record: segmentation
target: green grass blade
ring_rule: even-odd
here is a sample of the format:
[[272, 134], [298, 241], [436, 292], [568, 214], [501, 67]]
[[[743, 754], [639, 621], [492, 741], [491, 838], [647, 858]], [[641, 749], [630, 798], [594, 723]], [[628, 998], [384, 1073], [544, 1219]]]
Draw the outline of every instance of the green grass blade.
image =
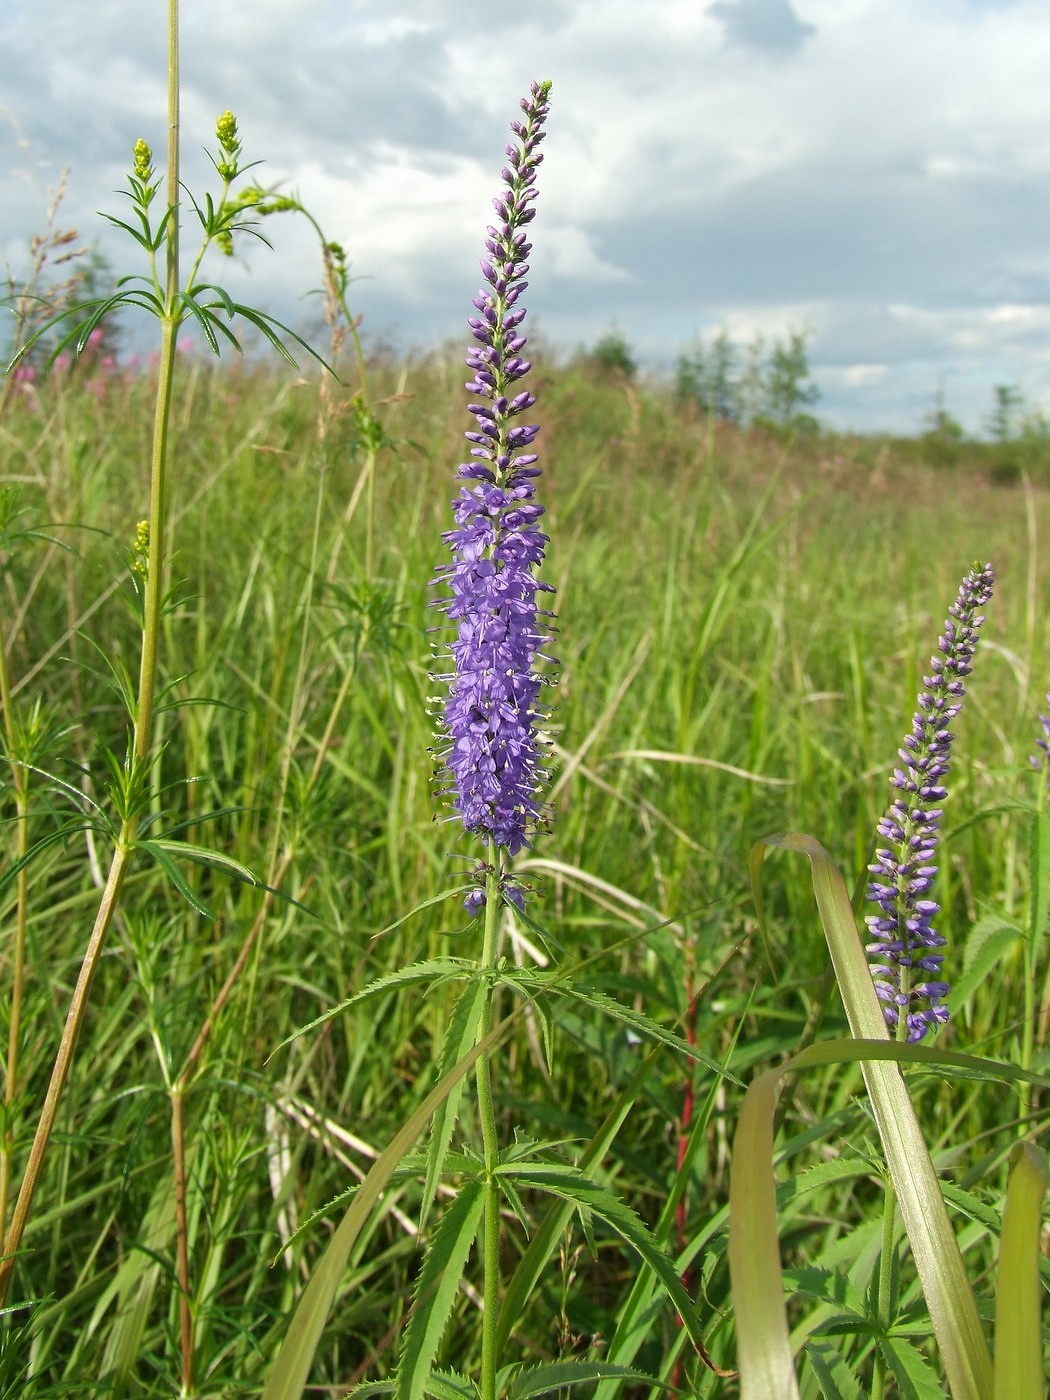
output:
[[730, 1173], [729, 1265], [737, 1336], [737, 1361], [741, 1382], [741, 1394], [748, 1400], [797, 1400], [798, 1390], [785, 1305], [778, 1240], [775, 1186], [772, 1170], [774, 1119], [782, 1068], [761, 1073], [747, 1089], [734, 1137]]
[[444, 1213], [432, 1240], [417, 1281], [414, 1306], [398, 1371], [397, 1400], [422, 1400], [439, 1344], [458, 1294], [463, 1269], [476, 1235], [484, 1204], [484, 1188], [481, 1182], [473, 1181], [462, 1185], [455, 1200]]
[[1042, 1333], [1040, 1321], [1042, 1290], [1039, 1268], [1039, 1252], [1042, 1205], [1048, 1182], [1047, 1153], [1027, 1142], [1018, 1143], [1012, 1148], [1000, 1246], [996, 1294], [994, 1389], [995, 1400], [1037, 1400], [1045, 1394]]

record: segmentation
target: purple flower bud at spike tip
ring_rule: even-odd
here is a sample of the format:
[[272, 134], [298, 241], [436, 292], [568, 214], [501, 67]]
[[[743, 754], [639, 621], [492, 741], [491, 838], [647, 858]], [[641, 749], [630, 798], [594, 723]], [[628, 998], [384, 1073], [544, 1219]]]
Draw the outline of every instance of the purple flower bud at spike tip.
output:
[[[533, 576], [543, 559], [547, 537], [537, 526], [543, 509], [533, 502], [536, 454], [516, 451], [531, 444], [539, 428], [514, 421], [535, 402], [531, 394], [510, 388], [531, 369], [518, 353], [526, 342], [517, 330], [526, 315], [518, 300], [525, 287], [527, 245], [522, 228], [533, 216], [534, 181], [542, 158], [537, 149], [548, 107], [549, 83], [535, 83], [521, 105], [526, 120], [510, 123], [518, 142], [507, 146], [506, 187], [493, 202], [502, 224], [487, 229], [482, 274], [487, 284], [475, 297], [468, 325], [477, 343], [465, 360], [474, 373], [467, 390], [486, 402], [467, 405], [475, 424], [464, 435], [487, 465], [460, 464], [457, 475], [468, 482], [453, 503], [456, 527], [443, 536], [451, 551], [451, 563], [441, 566], [434, 581], [446, 591], [435, 603], [457, 627], [450, 643], [452, 675], [434, 677], [448, 682], [448, 694], [440, 712], [440, 734], [435, 752], [443, 767], [444, 790], [465, 830], [503, 847], [511, 856], [529, 844], [541, 813], [540, 797], [546, 778], [539, 727], [546, 714], [540, 698], [545, 681], [535, 670], [549, 640], [548, 611], [537, 609], [537, 594], [552, 590]], [[521, 907], [525, 896], [509, 877], [500, 884], [507, 900]], [[485, 894], [479, 883], [466, 898], [472, 916], [484, 905]]]
[[[914, 1042], [949, 1019], [943, 1001], [950, 987], [942, 980], [913, 980], [915, 970], [940, 973], [944, 938], [932, 927], [940, 905], [926, 897], [938, 868], [930, 863], [938, 845], [941, 808], [922, 804], [944, 801], [947, 788], [931, 780], [919, 784], [909, 775], [919, 771], [929, 779], [944, 777], [950, 769], [949, 755], [953, 737], [946, 724], [959, 711], [963, 694], [962, 682], [948, 677], [968, 676], [983, 618], [978, 612], [991, 598], [994, 576], [990, 564], [975, 564], [963, 581], [938, 645], [942, 655], [931, 662], [931, 676], [925, 677], [912, 727], [901, 753], [908, 771], [895, 770], [890, 783], [900, 793], [878, 824], [878, 833], [895, 846], [876, 850], [867, 896], [882, 912], [866, 919], [872, 941], [867, 945], [876, 989], [888, 1027], [897, 1032], [902, 1013], [908, 1041]], [[946, 695], [956, 702], [948, 706]]]

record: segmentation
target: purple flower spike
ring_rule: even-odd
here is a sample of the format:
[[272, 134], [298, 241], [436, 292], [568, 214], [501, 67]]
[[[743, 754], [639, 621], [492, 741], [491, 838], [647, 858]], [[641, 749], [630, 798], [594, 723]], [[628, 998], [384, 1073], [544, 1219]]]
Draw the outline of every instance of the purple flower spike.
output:
[[[528, 844], [541, 812], [539, 797], [546, 775], [538, 726], [545, 714], [539, 698], [544, 681], [534, 670], [549, 636], [549, 612], [537, 608], [537, 594], [554, 590], [534, 577], [549, 538], [537, 526], [543, 509], [533, 501], [536, 453], [528, 451], [540, 429], [520, 421], [536, 400], [519, 386], [531, 365], [519, 356], [526, 342], [519, 329], [526, 313], [519, 303], [531, 249], [524, 230], [534, 217], [535, 186], [550, 83], [533, 83], [530, 96], [520, 102], [525, 119], [510, 124], [518, 143], [507, 147], [506, 189], [493, 201], [500, 223], [488, 228], [481, 270], [486, 284], [472, 301], [478, 314], [467, 319], [475, 343], [465, 361], [473, 375], [465, 388], [480, 401], [467, 405], [474, 424], [466, 434], [472, 460], [458, 466], [458, 477], [465, 482], [453, 504], [455, 527], [443, 535], [453, 560], [438, 570], [436, 579], [450, 595], [435, 601], [458, 629], [451, 645], [452, 672], [434, 676], [448, 685], [437, 752], [443, 766], [447, 794], [466, 831], [488, 838], [512, 855]], [[478, 891], [471, 891], [469, 912], [478, 913]]]
[[[1039, 718], [1043, 736], [1036, 739], [1036, 745], [1042, 752], [1041, 756], [1032, 755], [1030, 759], [1033, 768], [1043, 771], [1046, 781], [1050, 786], [1050, 716], [1040, 713]], [[1050, 691], [1046, 696], [1048, 708], [1050, 708]]]
[[948, 1021], [948, 1009], [943, 1003], [950, 986], [940, 978], [945, 940], [931, 924], [940, 907], [928, 895], [938, 868], [932, 863], [936, 854], [943, 801], [948, 793], [943, 781], [950, 769], [951, 722], [960, 710], [983, 616], [976, 614], [991, 598], [994, 581], [991, 565], [974, 564], [961, 585], [939, 642], [940, 655], [931, 660], [932, 675], [925, 677], [911, 729], [898, 753], [903, 767], [896, 768], [890, 781], [899, 793], [878, 825], [878, 835], [891, 844], [876, 850], [867, 896], [882, 912], [865, 920], [874, 939], [867, 946], [875, 985], [888, 1026], [895, 1031], [903, 1014], [908, 1042], [918, 1041], [931, 1029]]

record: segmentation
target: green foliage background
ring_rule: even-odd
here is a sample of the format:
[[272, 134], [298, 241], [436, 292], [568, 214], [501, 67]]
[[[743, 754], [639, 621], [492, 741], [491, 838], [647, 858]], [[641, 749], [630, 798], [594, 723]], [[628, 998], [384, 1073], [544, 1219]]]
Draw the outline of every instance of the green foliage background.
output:
[[[0, 1362], [0, 1395], [174, 1393], [178, 1353], [169, 1090], [254, 929], [258, 930], [185, 1094], [193, 1303], [201, 1396], [255, 1395], [311, 1264], [341, 1213], [340, 1198], [431, 1087], [454, 988], [413, 988], [359, 1005], [285, 1046], [285, 1038], [380, 975], [425, 958], [474, 952], [458, 901], [431, 904], [473, 854], [432, 802], [428, 701], [436, 616], [426, 606], [465, 428], [460, 356], [370, 364], [371, 401], [383, 431], [372, 495], [362, 475], [371, 460], [349, 392], [279, 371], [188, 362], [179, 380], [172, 476], [177, 600], [164, 619], [162, 756], [154, 772], [156, 827], [248, 866], [281, 897], [199, 864], [136, 865], [99, 977], [19, 1275]], [[995, 932], [1023, 920], [1030, 890], [1023, 804], [1036, 800], [1028, 760], [1050, 676], [1046, 590], [1047, 485], [1036, 459], [997, 473], [996, 447], [960, 446], [948, 462], [915, 443], [740, 432], [677, 404], [672, 393], [576, 365], [536, 373], [560, 669], [552, 725], [552, 827], [521, 866], [541, 894], [532, 907], [570, 962], [593, 957], [592, 983], [685, 1034], [741, 1078], [796, 1047], [820, 1011], [826, 954], [804, 871], [770, 866], [771, 945], [758, 941], [748, 897], [747, 854], [756, 837], [785, 828], [814, 833], [861, 884], [891, 767], [947, 606], [972, 559], [991, 559], [999, 576], [956, 744], [939, 893], [953, 978]], [[3, 556], [1, 625], [21, 713], [39, 703], [54, 730], [31, 781], [34, 841], [108, 800], [100, 744], [122, 745], [123, 713], [112, 677], [138, 665], [130, 555], [145, 505], [150, 376], [114, 373], [92, 394], [73, 374], [13, 395], [0, 425], [0, 479], [47, 538], [15, 541]], [[673, 1249], [705, 1241], [690, 1269], [716, 1362], [733, 1365], [724, 1233], [727, 1149], [738, 1101], [734, 1089], [666, 1053], [644, 1083], [602, 1169], [654, 1226], [676, 1181], [676, 1148], [688, 1089], [707, 1116], [667, 1236]], [[801, 1080], [785, 1098], [782, 1237], [807, 1315], [824, 1271], [872, 1255], [880, 1189], [856, 1070]], [[531, 1021], [494, 1063], [502, 1131], [564, 1139], [570, 1161], [638, 1067], [643, 1051], [618, 1023], [560, 1009], [551, 1072]], [[12, 1114], [15, 1143], [27, 1145], [98, 892], [91, 831], [48, 844], [33, 864], [23, 1093]], [[391, 1371], [418, 1269], [421, 1175], [399, 1180], [356, 1249], [314, 1376], [332, 1392]], [[580, 1229], [528, 1301], [512, 1343], [527, 1359], [601, 1355], [638, 1266], [601, 1234]], [[997, 1210], [1017, 1105], [979, 1085], [925, 1078], [916, 1089], [930, 1142], [957, 1187]], [[956, 1005], [946, 1045], [1015, 1060], [1023, 967], [1019, 947], [1005, 949]], [[668, 1308], [650, 1317], [638, 1363], [669, 1376], [683, 1340]], [[443, 1348], [448, 1365], [470, 1369], [479, 1345], [475, 1296], [465, 1290]], [[993, 1228], [975, 1217], [966, 1231], [975, 1264], [994, 1254]], [[696, 1394], [733, 1395], [733, 1383], [696, 1368]], [[503, 952], [527, 963], [537, 939], [520, 927]], [[844, 1028], [832, 998], [820, 1033]], [[525, 1235], [509, 1224], [508, 1272]], [[11, 917], [11, 884], [0, 893], [0, 929]], [[1044, 1002], [1035, 1068], [1046, 1068]], [[910, 1275], [901, 1282], [905, 1307], [918, 1306]], [[534, 1224], [548, 1206], [524, 1200]]]

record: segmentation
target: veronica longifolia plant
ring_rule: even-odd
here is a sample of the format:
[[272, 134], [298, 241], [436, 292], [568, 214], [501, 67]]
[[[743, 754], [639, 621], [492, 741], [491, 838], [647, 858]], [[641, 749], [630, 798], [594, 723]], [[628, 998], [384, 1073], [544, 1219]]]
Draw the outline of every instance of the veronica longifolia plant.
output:
[[983, 616], [977, 613], [991, 599], [994, 577], [990, 564], [974, 565], [963, 581], [939, 641], [940, 655], [931, 659], [931, 675], [925, 677], [911, 729], [899, 751], [902, 767], [895, 770], [890, 781], [898, 794], [878, 826], [878, 835], [891, 844], [877, 850], [867, 897], [882, 910], [866, 920], [874, 939], [868, 946], [876, 988], [889, 1029], [913, 1042], [949, 1018], [943, 1000], [950, 988], [940, 977], [945, 939], [932, 926], [940, 905], [928, 897], [938, 868], [933, 862], [938, 842], [943, 800], [948, 796], [944, 781], [950, 769], [951, 723], [960, 710]]
[[[466, 482], [454, 502], [455, 528], [444, 535], [453, 560], [439, 569], [436, 581], [446, 586], [450, 595], [437, 602], [457, 628], [451, 647], [452, 671], [435, 677], [449, 685], [441, 715], [442, 735], [437, 752], [444, 766], [450, 802], [466, 830], [512, 856], [528, 843], [541, 813], [539, 796], [545, 776], [541, 734], [543, 680], [534, 669], [548, 638], [547, 613], [537, 607], [537, 594], [553, 590], [533, 574], [543, 559], [547, 537], [537, 526], [544, 509], [534, 501], [537, 455], [530, 450], [539, 429], [521, 419], [536, 401], [520, 384], [532, 366], [522, 355], [527, 340], [520, 330], [526, 314], [521, 302], [531, 248], [525, 230], [536, 214], [533, 204], [550, 83], [533, 83], [530, 96], [521, 100], [524, 120], [511, 123], [517, 142], [506, 147], [505, 190], [493, 201], [498, 219], [488, 227], [482, 271], [486, 284], [473, 300], [478, 314], [468, 319], [476, 343], [466, 360], [474, 376], [465, 387], [481, 401], [467, 405], [476, 425], [466, 435], [472, 460], [458, 466], [458, 476]], [[481, 883], [466, 898], [468, 912], [477, 913], [487, 900]], [[521, 904], [522, 890], [504, 877], [500, 886], [505, 897]]]

